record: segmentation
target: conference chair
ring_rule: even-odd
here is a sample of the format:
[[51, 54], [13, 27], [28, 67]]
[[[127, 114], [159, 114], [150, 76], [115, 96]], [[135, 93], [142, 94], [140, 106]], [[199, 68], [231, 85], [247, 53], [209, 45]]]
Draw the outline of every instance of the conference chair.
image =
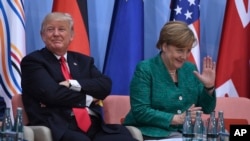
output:
[[[15, 117], [17, 113], [16, 112], [17, 107], [19, 107], [23, 108], [23, 122], [25, 126], [24, 127], [24, 135], [26, 140], [31, 141], [53, 141], [52, 138], [51, 132], [49, 128], [45, 126], [27, 126], [28, 122], [28, 118], [24, 108], [22, 100], [22, 95], [20, 94], [18, 94], [13, 96], [11, 102], [12, 102], [13, 116]], [[29, 130], [31, 129], [32, 131]], [[33, 136], [32, 134], [33, 132]]]
[[[121, 95], [108, 95], [103, 101], [103, 116], [105, 123], [110, 124], [120, 124], [122, 123], [124, 118], [129, 111], [130, 109], [130, 101], [129, 96]], [[137, 128], [133, 126], [126, 126], [126, 127], [130, 132], [133, 137], [139, 141], [143, 141], [143, 138], [140, 130]]]
[[[249, 98], [241, 97], [217, 97], [216, 108], [215, 107], [216, 117], [218, 117], [218, 111], [222, 111], [224, 112], [225, 126], [226, 130], [229, 131], [230, 131], [230, 125], [239, 124], [250, 124], [250, 113], [248, 108], [250, 107], [250, 100]], [[203, 119], [209, 118], [209, 115], [205, 115], [204, 114]]]

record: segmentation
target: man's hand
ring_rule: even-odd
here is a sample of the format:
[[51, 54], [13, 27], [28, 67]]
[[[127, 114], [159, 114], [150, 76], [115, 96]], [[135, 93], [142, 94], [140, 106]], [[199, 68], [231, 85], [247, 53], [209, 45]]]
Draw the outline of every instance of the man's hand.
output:
[[68, 88], [70, 88], [70, 84], [68, 80], [64, 81], [63, 81], [58, 84], [61, 85], [62, 85]]
[[102, 108], [103, 104], [102, 100], [94, 98], [93, 97], [93, 101], [96, 105], [100, 105]]

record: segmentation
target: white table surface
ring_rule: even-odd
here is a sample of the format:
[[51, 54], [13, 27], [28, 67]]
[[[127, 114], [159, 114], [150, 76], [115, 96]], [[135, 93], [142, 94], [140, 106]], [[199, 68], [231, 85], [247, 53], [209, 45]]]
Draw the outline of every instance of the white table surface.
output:
[[167, 139], [153, 140], [143, 140], [146, 141], [182, 141], [182, 138], [170, 138], [172, 139]]

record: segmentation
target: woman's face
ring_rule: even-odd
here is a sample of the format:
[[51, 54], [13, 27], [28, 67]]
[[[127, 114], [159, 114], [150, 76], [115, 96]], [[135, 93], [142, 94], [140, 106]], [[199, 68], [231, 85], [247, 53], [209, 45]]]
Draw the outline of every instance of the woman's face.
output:
[[168, 69], [173, 70], [175, 70], [181, 67], [188, 58], [189, 57], [191, 52], [191, 48], [189, 47], [181, 48], [171, 45], [167, 45], [165, 42], [162, 47], [162, 57], [165, 64], [166, 66], [167, 64]]

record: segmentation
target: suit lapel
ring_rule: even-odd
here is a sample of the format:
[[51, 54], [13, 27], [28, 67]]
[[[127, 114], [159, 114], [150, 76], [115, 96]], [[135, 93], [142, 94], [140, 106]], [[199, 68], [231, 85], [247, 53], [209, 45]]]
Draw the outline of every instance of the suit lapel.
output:
[[67, 59], [68, 63], [68, 64], [70, 71], [71, 75], [73, 79], [77, 77], [78, 75], [79, 77], [79, 64], [77, 59], [73, 57], [73, 55], [72, 54], [68, 52], [67, 58], [68, 60]]
[[63, 80], [64, 78], [63, 73], [62, 75], [60, 61], [56, 58], [54, 54], [50, 52], [47, 48], [44, 48], [43, 53], [48, 63], [49, 61], [50, 65], [48, 66], [53, 67], [54, 72], [53, 74], [53, 78], [54, 76], [56, 80]]

